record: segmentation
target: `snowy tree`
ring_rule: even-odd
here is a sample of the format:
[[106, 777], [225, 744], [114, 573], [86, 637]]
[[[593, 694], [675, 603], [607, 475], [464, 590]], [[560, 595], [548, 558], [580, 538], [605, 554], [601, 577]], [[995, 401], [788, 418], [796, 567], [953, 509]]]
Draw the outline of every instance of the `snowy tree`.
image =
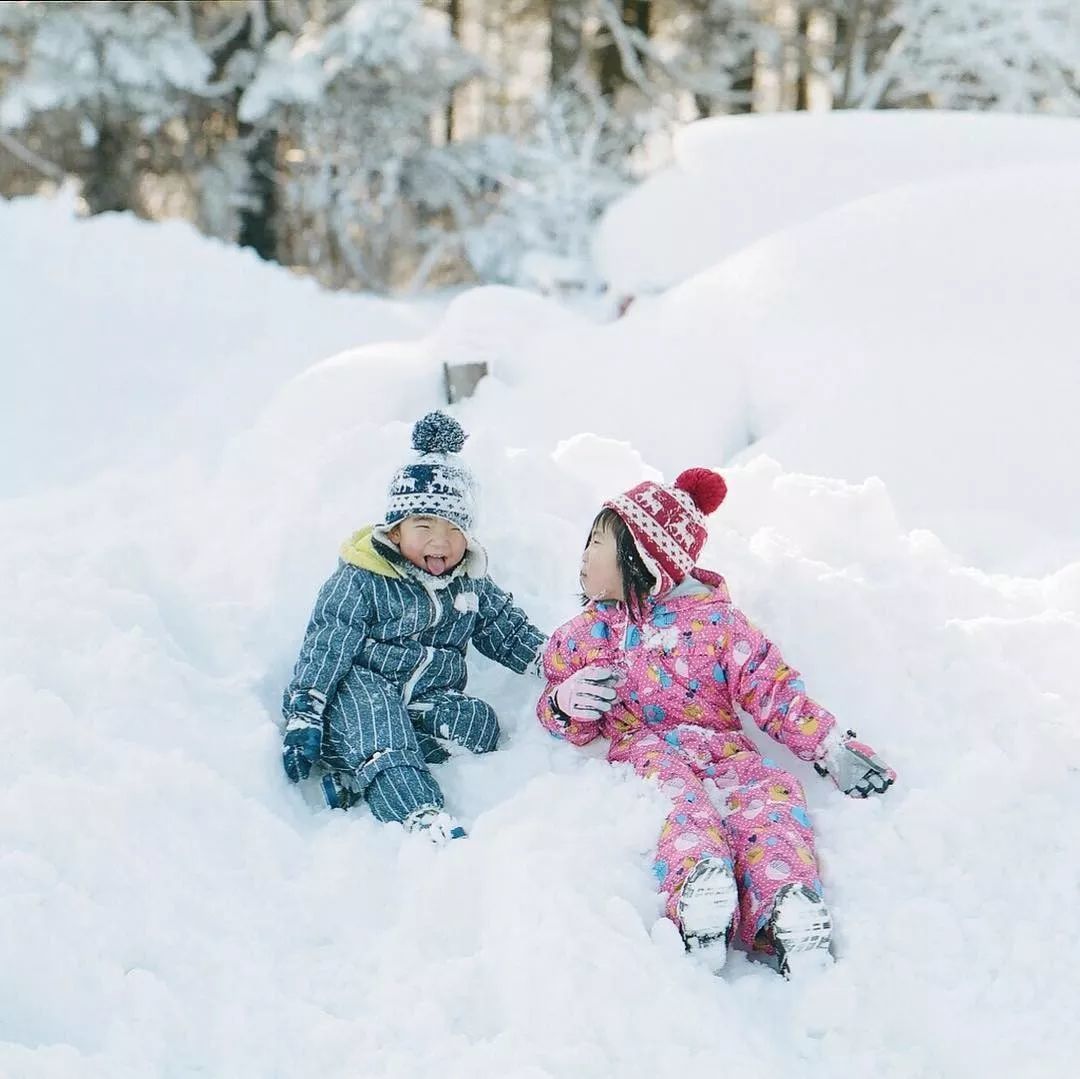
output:
[[[22, 131], [16, 134], [0, 125], [0, 193], [12, 195], [33, 193], [45, 180], [63, 181], [66, 177], [63, 169], [40, 155]], [[6, 85], [18, 71], [23, 61], [31, 33], [31, 27], [25, 5], [0, 4], [0, 102], [2, 102]]]
[[601, 0], [597, 9], [600, 27], [600, 43], [597, 52], [597, 80], [601, 94], [608, 99], [614, 99], [621, 87], [642, 77], [637, 51], [647, 52], [651, 29], [653, 0]]
[[25, 33], [28, 25], [27, 8], [21, 4], [0, 4], [0, 71], [7, 75], [6, 68], [19, 62], [22, 54], [23, 44], [20, 40]]
[[185, 5], [148, 2], [135, 5], [102, 0], [96, 3], [35, 2], [16, 5], [8, 11], [7, 58], [9, 73], [0, 96], [0, 131], [17, 132], [33, 127], [53, 135], [52, 143], [85, 160], [74, 169], [84, 174], [84, 197], [93, 210], [127, 208], [134, 154], [139, 142], [184, 113], [191, 97], [210, 93], [211, 63], [195, 40]]
[[579, 0], [547, 0], [548, 5], [550, 86], [556, 90], [569, 82], [582, 56], [583, 42], [583, 31], [581, 15], [581, 5]]
[[464, 234], [465, 252], [471, 266], [483, 280], [522, 284], [548, 291], [594, 287], [590, 249], [593, 227], [602, 210], [631, 184], [630, 149], [639, 137], [611, 112], [610, 104], [600, 96], [586, 97], [576, 92], [561, 92], [540, 101], [532, 123], [519, 139], [495, 138], [487, 143], [484, 164], [493, 173], [493, 209]]
[[74, 175], [92, 212], [129, 208], [149, 217], [184, 215], [212, 235], [251, 246], [262, 256], [309, 269], [327, 284], [381, 289], [467, 278], [558, 285], [588, 285], [590, 227], [607, 203], [641, 175], [665, 163], [671, 131], [698, 115], [830, 104], [848, 107], [944, 107], [1080, 113], [1080, 0], [525, 0], [56, 0], [0, 3], [0, 194], [26, 193]]
[[758, 49], [776, 50], [776, 31], [764, 20], [761, 0], [690, 0], [679, 6], [673, 21], [673, 31], [681, 46], [682, 62], [693, 90], [698, 115], [750, 111], [753, 105], [755, 53]]
[[885, 17], [893, 38], [878, 68], [869, 75], [856, 99], [863, 108], [927, 106], [954, 109], [988, 109], [1017, 112], [1080, 113], [1080, 7], [1075, 0], [955, 0], [945, 5], [938, 0], [897, 0]]
[[445, 112], [452, 89], [478, 70], [474, 61], [451, 36], [445, 15], [426, 9], [416, 0], [358, 0], [330, 25], [312, 26], [296, 38], [283, 32], [271, 40], [240, 102], [239, 119], [246, 123], [277, 128], [282, 139], [283, 211], [294, 220], [292, 256], [307, 266], [325, 263], [342, 267], [346, 281], [367, 287], [386, 288], [412, 273], [430, 238], [430, 229], [438, 216], [466, 217], [468, 196], [480, 180], [464, 168], [461, 157], [433, 145], [432, 118]]
[[834, 108], [848, 108], [857, 105], [870, 73], [877, 71], [881, 68], [895, 32], [887, 17], [893, 0], [841, 0], [835, 5], [834, 20], [833, 91], [832, 97]]

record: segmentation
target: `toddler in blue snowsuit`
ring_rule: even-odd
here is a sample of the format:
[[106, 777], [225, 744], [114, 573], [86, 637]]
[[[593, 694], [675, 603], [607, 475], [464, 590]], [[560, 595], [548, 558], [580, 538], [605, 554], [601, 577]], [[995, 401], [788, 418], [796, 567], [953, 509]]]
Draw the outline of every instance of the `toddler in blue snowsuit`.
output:
[[455, 419], [438, 412], [428, 414], [413, 427], [413, 445], [419, 456], [393, 476], [384, 523], [358, 531], [341, 547], [339, 567], [320, 590], [282, 707], [286, 721], [282, 762], [288, 778], [296, 783], [320, 766], [324, 796], [331, 807], [347, 808], [363, 797], [379, 821], [400, 821], [410, 830], [422, 829], [436, 842], [465, 834], [443, 807], [443, 795], [428, 765], [446, 760], [445, 740], [479, 753], [495, 750], [500, 732], [492, 706], [464, 693], [467, 677], [465, 654], [469, 641], [483, 654], [518, 673], [537, 670], [546, 637], [487, 575], [486, 553], [471, 536], [475, 484], [458, 455], [466, 436]]

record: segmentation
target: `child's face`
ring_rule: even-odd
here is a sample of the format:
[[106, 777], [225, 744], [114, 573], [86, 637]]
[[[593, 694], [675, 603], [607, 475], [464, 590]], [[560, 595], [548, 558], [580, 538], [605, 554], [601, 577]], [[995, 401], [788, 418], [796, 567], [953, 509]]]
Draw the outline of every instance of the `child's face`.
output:
[[448, 521], [434, 516], [415, 516], [404, 519], [389, 532], [389, 537], [398, 547], [402, 555], [412, 564], [434, 576], [438, 576], [451, 571], [461, 562], [465, 554], [467, 542], [462, 532]]
[[608, 599], [621, 601], [625, 599], [622, 576], [619, 568], [615, 535], [611, 529], [598, 526], [591, 533], [582, 557], [580, 580], [582, 591], [589, 599], [596, 600]]

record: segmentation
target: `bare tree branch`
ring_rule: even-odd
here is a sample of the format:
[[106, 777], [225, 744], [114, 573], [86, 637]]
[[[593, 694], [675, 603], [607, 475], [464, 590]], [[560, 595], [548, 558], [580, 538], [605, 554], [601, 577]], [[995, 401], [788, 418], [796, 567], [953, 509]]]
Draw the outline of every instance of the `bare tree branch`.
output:
[[25, 164], [52, 179], [62, 182], [67, 178], [67, 174], [60, 168], [42, 157], [20, 143], [7, 132], [0, 130], [0, 145]]

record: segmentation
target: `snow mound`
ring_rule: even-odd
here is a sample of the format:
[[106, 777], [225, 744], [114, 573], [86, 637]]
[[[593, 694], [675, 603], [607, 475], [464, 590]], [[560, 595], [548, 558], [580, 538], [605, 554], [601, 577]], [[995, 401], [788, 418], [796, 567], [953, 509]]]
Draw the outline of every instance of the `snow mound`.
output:
[[[199, 284], [203, 246], [187, 231], [112, 220], [78, 225], [35, 203], [0, 206], [0, 227], [19, 229], [20, 243], [0, 246], [0, 295], [17, 319], [18, 424], [34, 442], [0, 499], [0, 661], [4, 746], [0, 761], [0, 1075], [31, 1079], [458, 1077], [552, 1079], [709, 1074], [723, 1068], [759, 1077], [1070, 1075], [1077, 1053], [1080, 944], [1069, 926], [1080, 866], [1080, 742], [1075, 658], [1080, 647], [1080, 561], [1070, 543], [1065, 464], [1078, 456], [1069, 255], [1077, 248], [1076, 169], [1047, 165], [1022, 172], [983, 172], [880, 193], [770, 237], [610, 326], [593, 325], [522, 292], [482, 289], [459, 298], [424, 340], [343, 348], [324, 294], [241, 255]], [[737, 603], [780, 644], [813, 693], [899, 770], [887, 799], [849, 801], [802, 764], [836, 936], [837, 963], [816, 979], [788, 983], [739, 954], [717, 978], [689, 959], [660, 908], [649, 869], [664, 799], [633, 775], [544, 735], [533, 716], [537, 685], [472, 656], [470, 690], [495, 705], [504, 729], [499, 753], [451, 758], [438, 778], [471, 837], [442, 851], [358, 811], [330, 813], [280, 772], [278, 705], [312, 601], [346, 533], [381, 516], [386, 482], [407, 455], [411, 422], [441, 402], [441, 362], [482, 357], [492, 366], [475, 397], [452, 410], [470, 434], [464, 454], [479, 476], [492, 574], [547, 629], [577, 610], [577, 567], [589, 522], [611, 490], [695, 464], [723, 465], [729, 488], [700, 561], [726, 575]], [[165, 312], [151, 279], [186, 290], [166, 335], [141, 325], [166, 366], [145, 372], [124, 333], [134, 296]], [[79, 462], [59, 443], [61, 418], [86, 433], [122, 427], [102, 457]], [[124, 291], [112, 246], [114, 231], [145, 259], [145, 277]], [[340, 329], [375, 328], [388, 309], [341, 297]], [[27, 253], [35, 232], [80, 271], [71, 277]], [[53, 389], [70, 383], [104, 419], [85, 419]], [[160, 432], [151, 469], [142, 433]], [[1001, 573], [965, 564], [972, 551]], [[128, 370], [115, 402], [105, 386]], [[329, 361], [304, 355], [321, 340]]]
[[585, 432], [632, 444], [645, 460], [671, 477], [690, 465], [716, 465], [766, 452], [792, 469], [854, 482], [876, 475], [886, 483], [904, 528], [928, 528], [964, 557], [987, 569], [1042, 573], [1080, 557], [1080, 516], [1070, 432], [1080, 407], [1080, 368], [1071, 358], [1076, 319], [1073, 254], [1080, 243], [1080, 164], [997, 169], [902, 187], [847, 204], [759, 242], [606, 326], [570, 322], [533, 297], [508, 321], [501, 296], [473, 295], [469, 309], [435, 331], [442, 343], [465, 351], [478, 333], [501, 361], [463, 411], [511, 445], [536, 447]]
[[0, 318], [5, 328], [2, 356], [6, 404], [0, 424], [0, 496], [32, 492], [47, 484], [73, 483], [139, 453], [157, 463], [181, 451], [213, 456], [228, 435], [246, 426], [279, 382], [333, 352], [370, 341], [417, 336], [438, 313], [438, 304], [413, 305], [322, 291], [313, 281], [291, 275], [245, 251], [202, 236], [184, 222], [152, 224], [114, 213], [76, 222], [71, 197], [54, 200], [0, 200]]
[[601, 276], [620, 296], [656, 292], [688, 278], [752, 242], [852, 200], [895, 187], [961, 173], [1035, 162], [1080, 162], [1080, 121], [1061, 118], [897, 110], [882, 112], [795, 113], [760, 116], [710, 118], [687, 126], [675, 139], [673, 165], [652, 177], [609, 207], [598, 231], [595, 253]]

